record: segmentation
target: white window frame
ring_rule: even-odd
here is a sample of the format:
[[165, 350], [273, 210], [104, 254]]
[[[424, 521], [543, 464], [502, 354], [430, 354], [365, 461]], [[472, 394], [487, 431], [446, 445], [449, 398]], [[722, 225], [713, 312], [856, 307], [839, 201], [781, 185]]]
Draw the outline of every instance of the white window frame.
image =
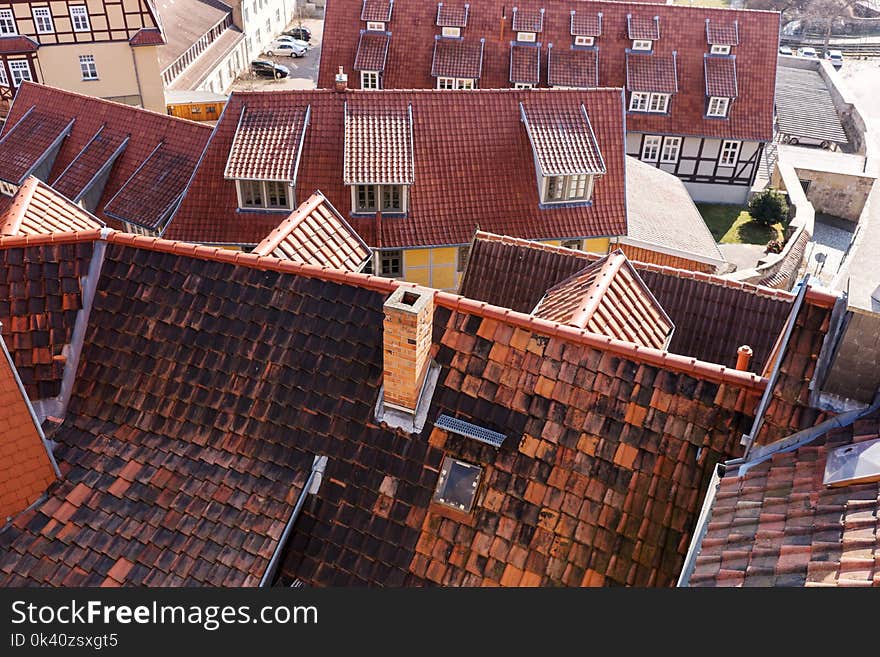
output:
[[94, 56], [89, 54], [79, 56], [79, 62], [82, 76], [82, 80], [97, 80], [99, 79]]
[[0, 59], [0, 86], [9, 87], [9, 83], [4, 62]]
[[586, 174], [574, 174], [561, 176], [544, 176], [541, 193], [542, 203], [547, 204], [574, 203], [591, 201], [594, 175]]
[[460, 38], [460, 28], [451, 26], [443, 26], [441, 33], [443, 37], [452, 38]]
[[524, 83], [518, 82], [514, 84], [514, 88], [517, 89], [531, 89], [535, 87], [532, 83]]
[[9, 9], [0, 9], [0, 35], [5, 36], [18, 35], [17, 27], [13, 10]]
[[[23, 81], [33, 81], [33, 74], [31, 70], [30, 64], [27, 60], [21, 59], [23, 60], [11, 60], [7, 61], [12, 79], [13, 87], [18, 88]], [[26, 71], [27, 75], [25, 76], [20, 75], [20, 73]]]
[[533, 43], [536, 41], [536, 32], [517, 32], [516, 41], [520, 42]]
[[723, 140], [719, 152], [718, 166], [729, 167], [735, 167], [739, 160], [739, 155], [741, 147], [741, 142], [736, 140]]
[[561, 247], [573, 250], [583, 250], [583, 241], [580, 239], [573, 239], [569, 240], [563, 240], [561, 243]]
[[[352, 213], [361, 215], [374, 214], [377, 212], [381, 212], [389, 214], [405, 214], [408, 210], [408, 185], [382, 185], [364, 184], [362, 185], [351, 185], [351, 203]], [[400, 207], [396, 208], [386, 203], [386, 195], [390, 187], [395, 187], [399, 188]], [[362, 188], [366, 191], [366, 188], [371, 188], [374, 205], [369, 207], [361, 205], [358, 199], [359, 193]]]
[[730, 99], [726, 97], [710, 97], [707, 109], [707, 116], [712, 117], [725, 118], [728, 116]]
[[667, 113], [669, 105], [670, 94], [666, 93], [651, 93], [650, 97], [649, 106], [647, 111], [651, 113]]
[[[379, 251], [378, 256], [378, 275], [389, 278], [402, 278], [404, 270], [404, 256], [402, 250], [393, 250], [389, 251]], [[396, 259], [398, 262], [398, 272], [392, 271], [392, 261]], [[385, 266], [386, 262], [388, 263], [387, 272]]]
[[[238, 208], [242, 210], [267, 210], [271, 211], [284, 210], [284, 211], [293, 209], [294, 193], [292, 185], [286, 181], [236, 180], [236, 189], [238, 200]], [[243, 188], [243, 184], [259, 186], [260, 203], [244, 204], [245, 194]], [[272, 193], [272, 188], [276, 187], [276, 196], [278, 186], [282, 186], [284, 189], [286, 205], [278, 204], [272, 205], [269, 200]]]
[[640, 159], [645, 162], [658, 162], [662, 143], [662, 136], [650, 135], [645, 135], [642, 146], [642, 150]]
[[634, 39], [632, 43], [632, 51], [651, 51], [653, 48], [653, 41], [644, 39]]
[[660, 156], [660, 163], [674, 164], [678, 162], [680, 157], [681, 147], [683, 141], [682, 137], [674, 137], [667, 136], [663, 140]]
[[437, 90], [459, 90], [463, 89], [468, 90], [472, 90], [476, 88], [475, 80], [471, 78], [464, 78], [442, 77], [443, 76], [437, 78]]
[[574, 45], [577, 46], [594, 46], [594, 37], [590, 36], [578, 35], [580, 36], [575, 36]]
[[366, 31], [378, 31], [385, 32], [385, 23], [377, 21], [368, 21], [366, 25]]
[[32, 7], [32, 13], [35, 29], [38, 34], [51, 34], [55, 32], [50, 6], [41, 6], [39, 7]]
[[377, 90], [381, 89], [380, 73], [376, 71], [361, 71], [361, 89], [372, 90]]
[[91, 30], [87, 5], [71, 5], [69, 11], [73, 32], [87, 32]]
[[710, 54], [721, 55], [729, 55], [731, 51], [731, 45], [712, 44], [710, 50]]
[[648, 92], [631, 92], [629, 111], [641, 111], [643, 112], [648, 110], [648, 106], [651, 94]]

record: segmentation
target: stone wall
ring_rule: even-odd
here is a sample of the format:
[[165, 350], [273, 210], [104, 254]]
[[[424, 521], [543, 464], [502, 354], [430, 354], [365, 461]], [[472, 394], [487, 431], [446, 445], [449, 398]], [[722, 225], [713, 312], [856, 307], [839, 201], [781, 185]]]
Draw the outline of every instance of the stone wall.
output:
[[844, 399], [866, 404], [871, 402], [880, 385], [880, 319], [880, 315], [852, 312], [830, 372], [822, 390]]
[[840, 217], [856, 223], [859, 219], [874, 182], [874, 177], [811, 170], [797, 167], [796, 171], [799, 179], [811, 181], [806, 194], [807, 198], [812, 204], [816, 212]]

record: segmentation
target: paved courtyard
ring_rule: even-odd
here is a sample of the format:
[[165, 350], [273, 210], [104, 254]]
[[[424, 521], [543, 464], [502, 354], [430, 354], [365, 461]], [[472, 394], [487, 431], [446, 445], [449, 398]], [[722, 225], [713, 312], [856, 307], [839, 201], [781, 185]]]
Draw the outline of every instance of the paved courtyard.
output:
[[288, 67], [291, 71], [290, 77], [279, 80], [257, 77], [248, 71], [243, 73], [232, 85], [231, 90], [235, 91], [301, 89], [316, 89], [317, 82], [324, 22], [323, 18], [317, 19], [293, 19], [286, 29], [301, 24], [311, 30], [312, 38], [310, 42], [311, 48], [303, 58], [294, 58], [286, 56], [269, 56], [264, 53], [260, 55], [259, 59], [270, 60]]

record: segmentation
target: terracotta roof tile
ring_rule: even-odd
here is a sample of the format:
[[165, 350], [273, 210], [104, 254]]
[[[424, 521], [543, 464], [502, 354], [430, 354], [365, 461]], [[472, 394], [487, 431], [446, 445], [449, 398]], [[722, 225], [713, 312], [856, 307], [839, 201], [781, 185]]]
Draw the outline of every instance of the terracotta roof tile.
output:
[[318, 192], [310, 197], [255, 248], [254, 253], [327, 267], [359, 272], [372, 255], [371, 250], [322, 194]]
[[539, 33], [543, 30], [544, 8], [535, 9], [516, 7], [512, 7], [512, 28], [514, 32], [532, 32]]
[[363, 21], [378, 22], [387, 22], [391, 20], [394, 3], [394, 0], [363, 0], [360, 18]]
[[436, 25], [439, 27], [458, 27], [463, 28], [467, 26], [467, 22], [469, 10], [469, 4], [465, 3], [461, 4], [457, 3], [443, 2], [438, 2], [437, 8]]
[[642, 53], [628, 52], [627, 57], [627, 89], [631, 91], [673, 93], [678, 93], [678, 87], [676, 61], [676, 54], [663, 55], [652, 53]]
[[509, 79], [511, 83], [520, 83], [536, 85], [540, 82], [540, 65], [541, 53], [539, 44], [533, 45], [511, 44], [510, 49], [510, 75]]
[[713, 21], [707, 17], [706, 22], [706, 34], [707, 42], [711, 45], [726, 45], [735, 46], [739, 44], [739, 37], [738, 20], [734, 19], [732, 21], [719, 19]]
[[547, 57], [548, 77], [548, 85], [555, 87], [568, 87], [587, 88], [598, 87], [598, 65], [599, 53], [598, 49], [586, 48], [569, 48], [560, 47], [548, 49]]
[[17, 36], [6, 36], [0, 37], [0, 53], [5, 54], [14, 54], [36, 52], [39, 46], [34, 40], [27, 36], [15, 35]]
[[345, 106], [345, 144], [343, 182], [347, 184], [412, 184], [414, 179], [413, 136], [413, 125], [411, 107], [405, 105], [383, 107], [364, 102], [354, 102]]
[[[486, 38], [480, 82], [481, 89], [510, 88], [510, 42], [516, 38], [510, 23], [512, 4], [523, 10], [545, 8], [545, 18], [541, 37], [544, 61], [550, 42], [557, 52], [573, 45], [571, 10], [578, 24], [582, 14], [594, 22], [598, 13], [602, 12], [602, 34], [595, 40], [600, 52], [597, 84], [602, 87], [626, 87], [626, 51], [633, 44], [627, 33], [627, 14], [649, 17], [660, 16], [663, 37], [654, 43], [654, 52], [666, 58], [675, 50], [679, 95], [671, 102], [668, 114], [632, 113], [627, 116], [626, 127], [628, 131], [652, 134], [689, 135], [731, 139], [768, 141], [772, 139], [776, 70], [776, 43], [764, 36], [779, 32], [779, 13], [762, 11], [722, 9], [695, 5], [651, 5], [629, 2], [604, 2], [596, 0], [525, 0], [512, 3], [500, 0], [471, 3], [465, 37], [469, 39]], [[399, 0], [395, 4], [394, 34], [383, 75], [383, 89], [425, 89], [437, 87], [432, 73], [437, 4], [415, 0]], [[729, 119], [722, 121], [705, 116], [705, 81], [703, 58], [707, 51], [706, 18], [713, 24], [725, 25], [737, 21], [738, 36], [737, 69], [739, 100], [731, 106]], [[325, 28], [335, 39], [323, 43], [318, 88], [332, 88], [339, 65], [350, 71], [355, 61], [359, 32], [363, 25], [359, 18], [362, 5], [360, 0], [336, 0], [326, 9]], [[506, 7], [507, 20], [502, 28], [498, 21]]]
[[736, 68], [736, 57], [707, 55], [704, 61], [705, 67], [706, 95], [719, 97], [736, 98], [738, 94]]
[[55, 190], [73, 200], [78, 201], [100, 174], [108, 170], [127, 146], [130, 139], [130, 133], [111, 129], [108, 129], [106, 125], [102, 125], [93, 137], [76, 156], [51, 185]]
[[598, 12], [583, 10], [571, 10], [570, 27], [570, 34], [574, 36], [584, 36], [599, 37], [602, 33], [602, 13]]
[[362, 31], [359, 39], [358, 48], [353, 67], [357, 71], [373, 71], [384, 72], [389, 45], [391, 37], [391, 33], [382, 33]]
[[130, 45], [137, 47], [142, 46], [161, 46], [166, 44], [165, 38], [161, 30], [156, 28], [142, 28], [133, 35], [129, 41]]
[[0, 235], [31, 235], [101, 229], [105, 224], [88, 212], [61, 195], [34, 177], [29, 177], [19, 189], [5, 215], [0, 216]]
[[288, 107], [270, 111], [263, 109], [249, 109], [245, 106], [242, 110], [223, 175], [227, 179], [265, 180], [276, 181], [295, 181], [304, 135], [308, 126], [310, 107]]
[[527, 101], [521, 104], [524, 123], [529, 136], [539, 169], [544, 176], [581, 174], [604, 174], [606, 170], [602, 156], [595, 138], [589, 117], [584, 106], [571, 105], [566, 107], [559, 106], [550, 108]]
[[53, 153], [53, 149], [57, 148], [61, 141], [70, 131], [73, 120], [44, 111], [31, 106], [21, 120], [14, 123], [7, 122], [11, 127], [4, 130], [3, 136], [0, 140], [0, 179], [15, 184], [21, 184], [31, 171]]
[[660, 39], [660, 20], [659, 16], [637, 15], [627, 14], [627, 34], [629, 39], [636, 40], [650, 40], [655, 41]]
[[474, 40], [441, 38], [436, 40], [435, 44], [431, 75], [437, 77], [448, 77], [478, 79], [481, 74], [484, 39]]

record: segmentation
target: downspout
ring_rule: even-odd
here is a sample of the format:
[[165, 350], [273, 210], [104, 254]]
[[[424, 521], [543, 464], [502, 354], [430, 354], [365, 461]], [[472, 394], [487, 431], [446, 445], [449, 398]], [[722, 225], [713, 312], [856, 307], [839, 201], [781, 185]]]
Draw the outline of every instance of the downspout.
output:
[[270, 586], [276, 572], [281, 555], [301, 510], [308, 495], [317, 493], [327, 462], [327, 456], [315, 456], [311, 472], [299, 496], [289, 519], [277, 544], [274, 552], [258, 587], [265, 587]]

